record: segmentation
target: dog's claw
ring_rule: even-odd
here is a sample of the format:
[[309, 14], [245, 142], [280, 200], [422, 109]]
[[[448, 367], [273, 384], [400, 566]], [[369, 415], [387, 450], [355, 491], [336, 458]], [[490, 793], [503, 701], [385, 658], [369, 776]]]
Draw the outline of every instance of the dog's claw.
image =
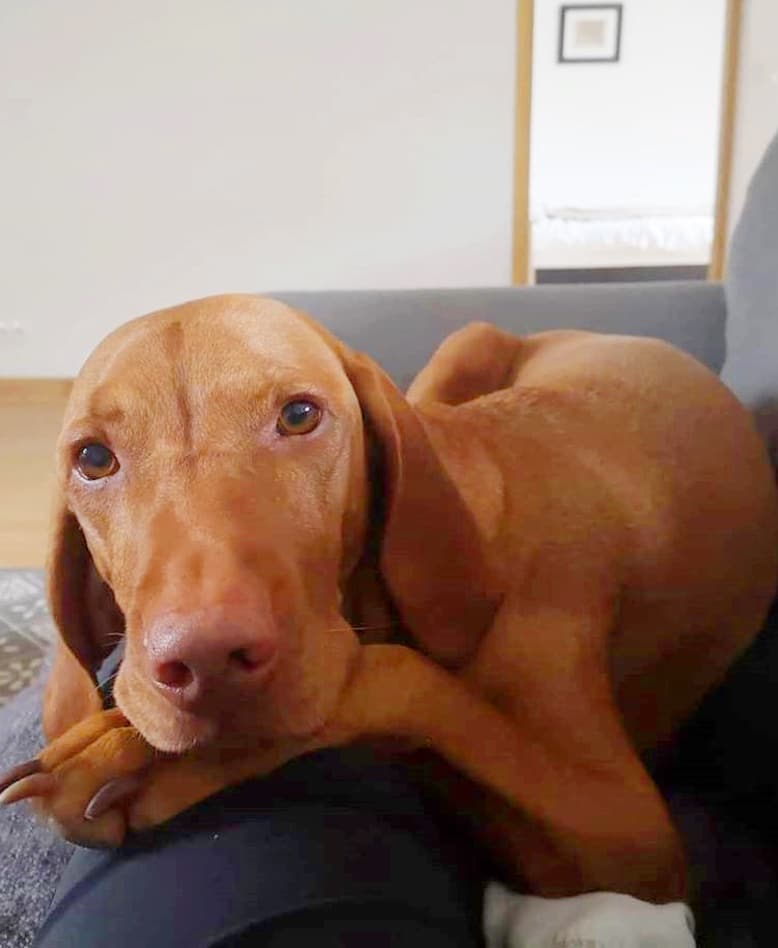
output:
[[17, 780], [6, 787], [0, 795], [0, 805], [4, 806], [12, 804], [31, 797], [45, 796], [51, 791], [56, 780], [51, 774], [38, 771], [29, 774]]
[[87, 805], [84, 814], [84, 819], [88, 821], [94, 821], [117, 804], [132, 796], [139, 790], [143, 783], [143, 774], [132, 774], [123, 776], [110, 781], [100, 788]]
[[14, 784], [28, 776], [39, 773], [42, 769], [42, 765], [39, 759], [35, 758], [18, 765], [0, 776], [0, 798], [4, 792]]

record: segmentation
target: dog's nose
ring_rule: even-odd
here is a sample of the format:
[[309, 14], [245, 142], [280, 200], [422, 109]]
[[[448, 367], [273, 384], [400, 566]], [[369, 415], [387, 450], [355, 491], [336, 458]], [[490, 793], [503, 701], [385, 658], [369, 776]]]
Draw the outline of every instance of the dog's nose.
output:
[[146, 636], [146, 648], [152, 681], [167, 698], [186, 710], [193, 710], [221, 693], [258, 684], [267, 673], [277, 652], [278, 640], [276, 627], [271, 618], [253, 616], [250, 622], [236, 621], [225, 616], [221, 610], [196, 616], [168, 615], [152, 625]]

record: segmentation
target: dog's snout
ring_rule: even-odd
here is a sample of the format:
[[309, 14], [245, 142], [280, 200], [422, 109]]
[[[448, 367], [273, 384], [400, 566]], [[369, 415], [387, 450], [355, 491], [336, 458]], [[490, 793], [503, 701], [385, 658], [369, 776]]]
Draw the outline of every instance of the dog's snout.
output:
[[220, 609], [195, 616], [169, 615], [152, 625], [146, 636], [146, 648], [150, 675], [156, 687], [171, 701], [184, 709], [193, 710], [224, 691], [259, 684], [272, 663], [277, 651], [278, 641], [276, 626], [269, 616], [252, 616], [250, 621], [236, 621]]

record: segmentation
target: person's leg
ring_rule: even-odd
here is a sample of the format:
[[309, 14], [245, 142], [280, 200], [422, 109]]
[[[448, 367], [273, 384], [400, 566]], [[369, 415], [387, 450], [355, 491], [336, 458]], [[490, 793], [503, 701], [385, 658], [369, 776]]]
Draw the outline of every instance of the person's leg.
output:
[[316, 946], [378, 945], [479, 946], [483, 878], [470, 850], [427, 807], [414, 786], [401, 770], [355, 749], [323, 751], [297, 759], [270, 776], [222, 792], [152, 832], [140, 835], [116, 852], [79, 851], [65, 871], [54, 905], [36, 943], [39, 948], [137, 947], [194, 948], [198, 946], [287, 945], [313, 942], [304, 934], [317, 931]]
[[[317, 948], [356, 944], [384, 945], [473, 946], [481, 944], [481, 907], [484, 883], [482, 864], [461, 836], [433, 810], [402, 768], [377, 759], [365, 749], [326, 750], [294, 760], [273, 774], [221, 792], [155, 830], [132, 837], [119, 851], [77, 850], [63, 874], [50, 911], [35, 943], [40, 948], [138, 947], [193, 948], [204, 945], [226, 948], [262, 944], [282, 948], [313, 927], [317, 928]], [[123, 653], [119, 646], [98, 673], [106, 705], [112, 704], [111, 686]]]

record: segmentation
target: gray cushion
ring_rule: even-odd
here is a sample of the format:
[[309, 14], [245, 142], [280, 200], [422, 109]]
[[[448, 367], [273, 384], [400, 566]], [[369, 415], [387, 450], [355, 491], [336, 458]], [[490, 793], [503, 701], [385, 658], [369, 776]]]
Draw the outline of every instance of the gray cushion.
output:
[[548, 286], [521, 288], [366, 291], [288, 292], [269, 294], [309, 313], [351, 346], [371, 354], [404, 389], [446, 335], [474, 320], [484, 320], [521, 335], [561, 327], [660, 337], [684, 349], [718, 372], [724, 361], [725, 306], [721, 285], [689, 282], [675, 283]]
[[778, 136], [767, 150], [750, 184], [743, 212], [735, 230], [730, 248], [726, 290], [728, 312], [727, 333], [727, 357], [722, 376], [739, 397], [755, 411], [760, 427], [770, 443], [774, 458], [778, 455]]

